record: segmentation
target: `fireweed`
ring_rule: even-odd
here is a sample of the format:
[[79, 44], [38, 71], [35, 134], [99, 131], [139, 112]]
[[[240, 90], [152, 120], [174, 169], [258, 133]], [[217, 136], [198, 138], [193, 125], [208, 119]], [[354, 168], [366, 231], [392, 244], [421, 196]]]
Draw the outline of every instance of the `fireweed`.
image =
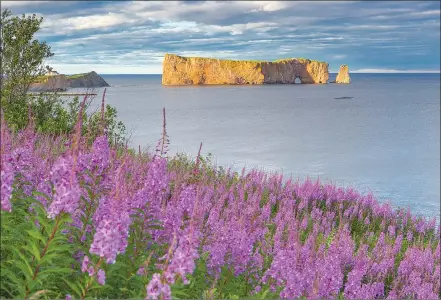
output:
[[303, 182], [286, 180], [279, 174], [269, 174], [255, 170], [239, 174], [213, 166], [202, 159], [189, 163], [178, 157], [166, 157], [167, 143], [165, 124], [156, 154], [132, 152], [110, 146], [104, 133], [89, 147], [82, 137], [55, 138], [33, 132], [30, 127], [22, 132], [11, 133], [3, 122], [1, 140], [1, 211], [2, 225], [1, 298], [29, 298], [38, 295], [49, 298], [121, 298], [144, 297], [152, 299], [216, 297], [223, 298], [254, 296], [272, 298], [335, 298], [348, 299], [401, 298], [440, 299], [440, 228], [435, 221], [414, 216], [407, 210], [392, 208], [390, 204], [377, 202], [372, 194], [362, 195], [356, 191], [309, 179]]

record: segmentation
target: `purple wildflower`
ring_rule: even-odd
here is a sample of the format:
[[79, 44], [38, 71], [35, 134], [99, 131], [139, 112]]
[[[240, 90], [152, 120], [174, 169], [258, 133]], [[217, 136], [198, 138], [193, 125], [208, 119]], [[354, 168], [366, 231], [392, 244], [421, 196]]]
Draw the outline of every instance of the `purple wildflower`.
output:
[[76, 176], [73, 172], [73, 163], [72, 159], [69, 155], [68, 157], [60, 157], [52, 169], [51, 174], [51, 179], [55, 186], [55, 196], [47, 211], [49, 218], [54, 218], [62, 212], [73, 214], [78, 207], [80, 198], [81, 192]]
[[97, 281], [100, 285], [104, 285], [105, 284], [106, 274], [105, 276], [105, 271], [104, 271], [101, 269], [99, 269], [97, 273]]
[[394, 237], [395, 235], [395, 226], [391, 225], [389, 225], [388, 230], [389, 236]]
[[407, 236], [406, 237], [408, 242], [411, 242], [413, 238], [413, 233], [410, 229], [407, 233]]
[[147, 295], [145, 299], [158, 299], [161, 294], [162, 294], [163, 286], [162, 282], [161, 281], [161, 275], [157, 273], [155, 273], [150, 281], [146, 287]]
[[90, 261], [88, 256], [86, 254], [83, 259], [82, 266], [81, 265], [81, 270], [83, 273], [87, 271], [90, 265]]
[[1, 182], [1, 209], [5, 211], [11, 212], [12, 210], [10, 199], [12, 191], [12, 187], [15, 175], [14, 172], [13, 165], [8, 161], [2, 157]]
[[121, 253], [123, 248], [126, 241], [123, 232], [128, 230], [127, 224], [129, 220], [126, 219], [128, 218], [124, 213], [122, 216], [118, 216], [115, 211], [110, 214], [106, 216], [108, 217], [101, 221], [98, 225], [90, 248], [90, 252], [99, 256], [106, 258], [106, 262], [111, 264], [115, 262], [117, 254]]

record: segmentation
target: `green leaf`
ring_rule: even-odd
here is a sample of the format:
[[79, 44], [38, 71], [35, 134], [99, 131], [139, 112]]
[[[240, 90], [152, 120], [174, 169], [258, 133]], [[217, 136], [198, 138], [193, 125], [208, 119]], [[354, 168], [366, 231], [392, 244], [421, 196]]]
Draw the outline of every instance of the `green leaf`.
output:
[[44, 265], [49, 264], [51, 264], [53, 259], [59, 258], [57, 254], [58, 253], [47, 253], [46, 251], [46, 253], [42, 258], [40, 262], [40, 264]]
[[9, 296], [13, 296], [14, 294], [11, 289], [7, 288], [2, 282], [2, 284], [0, 288], [1, 290], [6, 291], [7, 294], [9, 294]]
[[49, 274], [54, 274], [52, 273], [59, 274], [70, 274], [74, 272], [74, 270], [70, 268], [66, 268], [50, 267], [52, 268], [48, 268], [40, 272], [39, 273], [39, 277], [40, 275]]
[[63, 223], [70, 223], [72, 222], [72, 218], [70, 214], [66, 213], [63, 213], [60, 220], [60, 224]]
[[270, 290], [268, 287], [262, 294], [260, 297], [260, 299], [265, 299], [266, 296]]
[[56, 252], [60, 253], [63, 252], [68, 252], [73, 247], [69, 244], [62, 244], [60, 243], [58, 244], [53, 241], [52, 241], [46, 252], [46, 254], [50, 254]]
[[41, 225], [43, 226], [46, 232], [48, 239], [49, 237], [51, 232], [52, 226], [51, 227], [46, 216], [39, 214], [37, 214], [36, 218], [40, 224]]
[[45, 238], [43, 236], [40, 232], [39, 230], [33, 229], [29, 229], [31, 230], [26, 230], [26, 231], [29, 235], [30, 236], [43, 242], [44, 243], [46, 242]]
[[34, 291], [36, 287], [40, 286], [40, 288], [42, 284], [40, 280], [39, 280], [33, 279], [35, 280], [31, 280], [27, 282], [27, 286], [29, 291]]
[[[7, 279], [11, 281], [16, 285], [13, 286], [19, 293], [21, 297], [22, 295], [23, 299], [26, 292], [26, 291], [24, 287], [25, 286], [25, 282], [17, 277], [15, 273], [11, 270], [2, 266], [1, 270], [2, 276], [6, 277]], [[5, 283], [5, 281], [2, 281], [2, 288], [4, 288], [3, 286]], [[11, 295], [13, 294], [11, 293], [10, 293]]]
[[80, 290], [81, 287], [79, 283], [73, 283], [64, 278], [61, 279], [75, 292], [75, 294], [79, 297], [81, 297], [82, 294]]
[[189, 295], [183, 291], [181, 287], [180, 287], [176, 289], [173, 288], [173, 285], [172, 288], [172, 295], [175, 296], [180, 296], [185, 298], [189, 298]]
[[30, 280], [33, 276], [33, 271], [25, 256], [14, 246], [13, 245], [7, 248], [11, 249], [16, 255], [21, 260], [17, 260], [16, 259], [15, 264], [23, 273], [28, 280]]
[[49, 290], [45, 289], [47, 290], [41, 290], [36, 292], [31, 296], [30, 296], [29, 300], [39, 299], [41, 296], [49, 292]]
[[26, 245], [22, 246], [22, 249], [26, 250], [33, 256], [34, 256], [37, 261], [38, 262], [39, 262], [41, 258], [40, 257], [40, 253], [37, 247], [33, 241], [32, 240]]

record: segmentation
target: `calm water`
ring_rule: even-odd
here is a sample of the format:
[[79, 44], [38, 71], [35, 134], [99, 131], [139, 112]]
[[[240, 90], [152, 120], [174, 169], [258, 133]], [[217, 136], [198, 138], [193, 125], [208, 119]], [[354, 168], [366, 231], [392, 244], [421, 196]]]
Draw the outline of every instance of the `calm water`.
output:
[[[440, 205], [440, 74], [352, 74], [353, 83], [349, 85], [295, 85], [162, 87], [160, 75], [102, 75], [112, 87], [107, 90], [107, 103], [116, 107], [120, 118], [132, 133], [132, 146], [154, 147], [161, 133], [163, 106], [167, 111], [167, 128], [171, 142], [171, 152], [186, 152], [196, 156], [200, 142], [203, 142], [203, 154], [212, 153], [219, 165], [233, 166], [238, 170], [245, 166], [283, 172], [296, 178], [312, 177], [346, 186], [353, 186], [364, 192], [372, 191], [380, 201], [391, 200], [393, 204], [411, 208], [415, 213], [430, 216], [439, 215]], [[354, 97], [351, 99], [334, 99], [339, 97]]]

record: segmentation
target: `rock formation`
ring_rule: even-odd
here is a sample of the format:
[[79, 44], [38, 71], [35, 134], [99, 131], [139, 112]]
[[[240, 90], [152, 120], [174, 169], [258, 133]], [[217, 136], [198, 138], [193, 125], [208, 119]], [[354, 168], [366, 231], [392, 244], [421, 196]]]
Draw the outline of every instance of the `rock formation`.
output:
[[55, 92], [66, 91], [68, 87], [68, 81], [66, 76], [62, 74], [60, 75], [43, 76], [39, 78], [38, 77], [38, 82], [31, 84], [29, 91], [34, 92]]
[[328, 67], [328, 63], [298, 58], [286, 59], [273, 62], [255, 61], [238, 61], [191, 57], [187, 58], [171, 54], [166, 54], [164, 58], [162, 80], [162, 85], [186, 85], [209, 84], [270, 84], [280, 83], [293, 84], [298, 77], [303, 84], [322, 83], [327, 83], [329, 76]]
[[47, 75], [39, 77], [36, 82], [32, 84], [29, 90], [31, 92], [56, 92], [65, 91], [69, 88], [88, 88], [105, 87], [109, 87], [109, 84], [100, 76], [96, 72], [92, 71], [92, 72], [67, 76], [63, 74], [55, 75]]
[[68, 84], [70, 88], [86, 88], [105, 87], [109, 87], [109, 84], [100, 76], [94, 71], [87, 73], [68, 76]]
[[349, 84], [351, 81], [349, 74], [349, 69], [347, 65], [341, 65], [335, 81], [335, 83], [345, 84]]

